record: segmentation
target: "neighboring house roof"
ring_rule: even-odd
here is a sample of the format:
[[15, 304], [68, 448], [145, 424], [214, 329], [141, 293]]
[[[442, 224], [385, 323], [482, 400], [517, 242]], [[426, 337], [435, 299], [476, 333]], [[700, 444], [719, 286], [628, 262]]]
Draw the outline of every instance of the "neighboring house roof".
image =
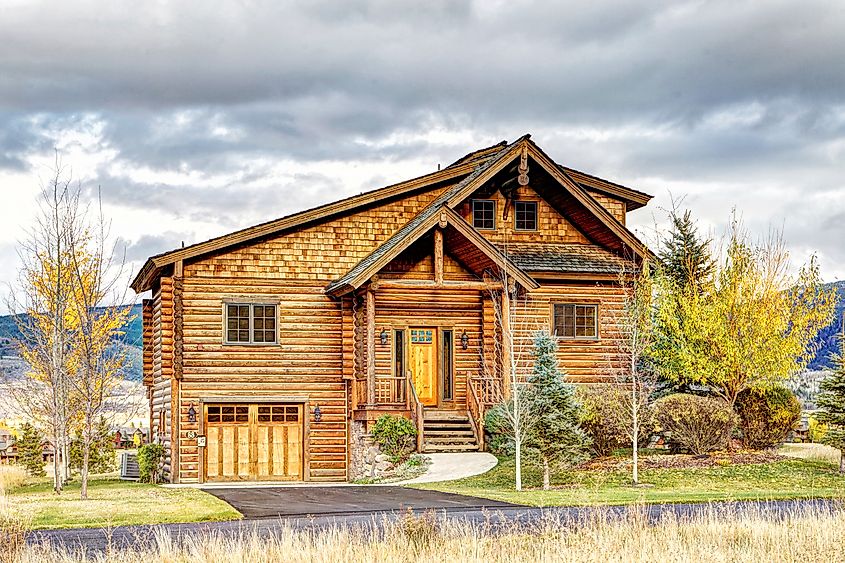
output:
[[[186, 260], [250, 242], [310, 223], [352, 212], [357, 209], [410, 193], [459, 180], [458, 184], [448, 189], [420, 214], [435, 213], [427, 210], [446, 206], [453, 207], [474, 188], [500, 170], [495, 166], [505, 164], [504, 155], [512, 155], [513, 148], [525, 142], [531, 147], [531, 156], [540, 162], [541, 166], [567, 188], [570, 195], [603, 223], [627, 245], [648, 252], [644, 245], [584, 190], [596, 190], [624, 200], [630, 210], [645, 204], [652, 197], [641, 192], [556, 164], [535, 144], [529, 141], [531, 135], [524, 135], [509, 145], [504, 142], [469, 153], [443, 169], [417, 178], [354, 196], [235, 232], [200, 243], [154, 256], [147, 261], [132, 283], [132, 288], [138, 293], [151, 289], [153, 282], [163, 269], [181, 260]], [[485, 180], [474, 182], [477, 178], [484, 176]]]
[[518, 267], [527, 272], [618, 274], [631, 267], [629, 261], [611, 252], [596, 246], [575, 243], [565, 244], [547, 244], [537, 243], [513, 245], [506, 248], [506, 254]]

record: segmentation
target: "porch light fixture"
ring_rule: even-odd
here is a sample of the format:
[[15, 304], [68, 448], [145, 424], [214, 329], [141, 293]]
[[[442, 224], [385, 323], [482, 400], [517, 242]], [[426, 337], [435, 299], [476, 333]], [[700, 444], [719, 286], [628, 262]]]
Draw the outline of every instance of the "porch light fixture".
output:
[[188, 413], [188, 420], [191, 424], [196, 422], [196, 414], [197, 414], [195, 409], [193, 403], [191, 403], [188, 410], [187, 415]]
[[388, 333], [387, 331], [384, 327], [380, 333], [380, 340], [382, 346], [387, 345], [388, 341]]
[[315, 405], [314, 412], [314, 418], [315, 422], [320, 422], [322, 417], [322, 413], [320, 408], [319, 405]]
[[469, 338], [465, 329], [460, 337], [461, 343], [461, 345], [463, 350], [468, 350]]

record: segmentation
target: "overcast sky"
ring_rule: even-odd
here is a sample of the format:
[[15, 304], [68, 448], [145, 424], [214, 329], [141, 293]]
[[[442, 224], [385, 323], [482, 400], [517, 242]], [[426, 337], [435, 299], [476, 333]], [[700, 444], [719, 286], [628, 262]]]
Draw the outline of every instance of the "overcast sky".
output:
[[109, 2], [1, 0], [0, 25], [0, 282], [14, 279], [17, 261], [15, 247], [32, 219], [40, 178], [47, 177], [55, 148], [90, 193], [101, 186], [106, 209], [136, 271], [147, 256], [359, 192], [430, 172], [475, 148], [527, 133], [558, 162], [656, 195], [652, 205], [631, 215], [631, 224], [645, 237], [673, 195], [694, 211], [704, 230], [720, 234], [734, 206], [756, 234], [781, 226], [797, 263], [816, 252], [826, 280], [845, 278], [845, 2], [837, 1], [616, 2], [422, 1], [118, 1]]

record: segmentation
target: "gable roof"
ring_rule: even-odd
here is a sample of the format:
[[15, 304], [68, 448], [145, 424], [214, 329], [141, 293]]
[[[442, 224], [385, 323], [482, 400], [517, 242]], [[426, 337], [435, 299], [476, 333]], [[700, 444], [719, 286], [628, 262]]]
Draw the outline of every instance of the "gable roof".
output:
[[540, 285], [517, 266], [493, 244], [483, 237], [460, 216], [455, 211], [441, 205], [427, 207], [428, 212], [419, 214], [340, 278], [327, 286], [326, 293], [335, 296], [357, 289], [414, 242], [437, 225], [445, 223], [476, 248], [492, 262], [504, 270], [522, 286], [531, 289], [536, 289]]
[[[348, 214], [356, 210], [419, 190], [424, 190], [462, 179], [458, 184], [447, 190], [431, 206], [447, 197], [450, 207], [455, 195], [463, 192], [468, 183], [490, 171], [494, 163], [501, 163], [503, 156], [511, 151], [520, 143], [527, 142], [539, 152], [538, 146], [529, 141], [530, 135], [525, 135], [510, 144], [503, 142], [471, 152], [441, 170], [382, 188], [363, 193], [240, 230], [199, 243], [150, 257], [133, 280], [131, 287], [138, 293], [149, 290], [163, 269], [176, 263], [244, 244], [310, 223]], [[549, 162], [570, 180], [571, 186], [582, 191], [584, 197], [593, 201], [598, 208], [604, 210], [584, 189], [593, 189], [624, 200], [628, 205], [628, 209], [635, 209], [645, 204], [652, 196], [570, 169], [558, 166], [546, 157]], [[633, 238], [629, 231], [605, 211], [603, 220], [612, 220]], [[491, 175], [498, 171], [502, 167], [497, 167]]]

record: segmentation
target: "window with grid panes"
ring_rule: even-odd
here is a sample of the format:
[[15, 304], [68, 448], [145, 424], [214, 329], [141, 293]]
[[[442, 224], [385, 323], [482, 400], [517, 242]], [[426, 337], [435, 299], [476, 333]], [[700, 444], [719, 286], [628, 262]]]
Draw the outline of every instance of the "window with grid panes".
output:
[[561, 304], [554, 304], [553, 323], [556, 336], [567, 338], [597, 338], [597, 305]]
[[491, 230], [495, 229], [495, 201], [491, 200], [472, 200], [472, 208], [473, 226], [478, 229], [484, 229]]
[[257, 304], [226, 304], [226, 343], [248, 343], [271, 344], [277, 342], [277, 317], [275, 305]]
[[533, 231], [537, 230], [537, 202], [529, 201], [514, 201], [515, 230], [522, 231]]

